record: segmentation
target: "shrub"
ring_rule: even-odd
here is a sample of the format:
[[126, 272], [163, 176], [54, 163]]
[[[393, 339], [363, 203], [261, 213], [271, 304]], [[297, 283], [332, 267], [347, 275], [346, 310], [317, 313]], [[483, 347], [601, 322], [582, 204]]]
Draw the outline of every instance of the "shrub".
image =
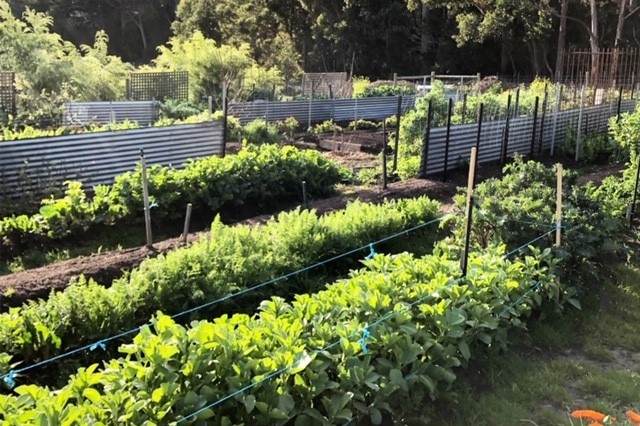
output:
[[271, 123], [267, 123], [264, 119], [257, 119], [247, 124], [246, 124], [242, 130], [242, 136], [246, 142], [257, 145], [262, 144], [278, 143], [281, 139], [277, 126]]

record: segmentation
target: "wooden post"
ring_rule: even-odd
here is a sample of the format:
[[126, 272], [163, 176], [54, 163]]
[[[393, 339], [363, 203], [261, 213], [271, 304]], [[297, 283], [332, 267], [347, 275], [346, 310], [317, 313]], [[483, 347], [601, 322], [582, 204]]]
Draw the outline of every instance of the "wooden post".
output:
[[146, 231], [146, 246], [151, 249], [152, 245], [152, 233], [151, 224], [150, 209], [149, 200], [148, 183], [146, 165], [146, 160], [144, 156], [144, 150], [140, 149], [141, 170], [142, 176], [143, 195], [144, 211]]
[[477, 159], [477, 150], [474, 146], [471, 150], [470, 166], [469, 170], [467, 195], [466, 216], [466, 223], [464, 249], [461, 258], [461, 268], [462, 276], [466, 278], [467, 271], [471, 229], [472, 225], [473, 203], [473, 193], [475, 182], [475, 174]]
[[212, 96], [208, 96], [208, 121], [212, 121], [213, 109], [213, 105]]
[[191, 217], [192, 213], [192, 209], [193, 207], [192, 203], [188, 203], [187, 206], [186, 214], [183, 231], [182, 237], [183, 241], [183, 243], [187, 243]]
[[563, 185], [563, 166], [560, 162], [556, 165], [557, 175], [557, 181], [556, 220], [556, 239], [555, 246], [560, 248], [561, 244], [561, 238], [562, 216]]

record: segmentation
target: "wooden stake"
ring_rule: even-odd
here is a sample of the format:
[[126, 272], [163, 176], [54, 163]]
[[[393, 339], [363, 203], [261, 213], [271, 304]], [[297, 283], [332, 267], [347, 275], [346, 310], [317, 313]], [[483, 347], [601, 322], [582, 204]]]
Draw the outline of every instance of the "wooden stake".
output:
[[152, 246], [152, 235], [151, 222], [149, 200], [148, 183], [146, 165], [146, 160], [144, 156], [144, 150], [140, 148], [140, 154], [142, 173], [143, 197], [144, 207], [144, 211], [146, 231], [146, 246], [150, 249]]
[[193, 207], [192, 203], [188, 203], [187, 206], [185, 221], [183, 231], [182, 238], [183, 236], [183, 241], [186, 245], [188, 239], [188, 235], [190, 226], [190, 222], [192, 213], [192, 209]]
[[557, 187], [556, 226], [556, 239], [555, 246], [560, 248], [561, 244], [561, 238], [562, 216], [562, 211], [563, 189], [563, 166], [560, 162], [556, 165], [557, 173]]
[[471, 150], [470, 166], [469, 170], [467, 198], [466, 215], [465, 246], [461, 258], [461, 268], [462, 276], [465, 277], [467, 273], [468, 258], [470, 242], [470, 237], [472, 224], [473, 202], [473, 193], [475, 181], [475, 174], [477, 159], [477, 148], [473, 147]]

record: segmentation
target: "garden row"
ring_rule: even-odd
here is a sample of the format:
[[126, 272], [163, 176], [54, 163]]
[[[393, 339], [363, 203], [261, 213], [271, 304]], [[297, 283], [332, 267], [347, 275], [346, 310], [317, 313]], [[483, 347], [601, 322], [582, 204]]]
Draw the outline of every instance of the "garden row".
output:
[[[216, 212], [227, 206], [251, 205], [254, 211], [259, 212], [284, 202], [301, 199], [301, 182], [306, 180], [309, 196], [324, 196], [332, 192], [335, 186], [344, 176], [342, 171], [318, 152], [298, 150], [292, 147], [281, 148], [272, 144], [259, 147], [247, 146], [236, 155], [230, 155], [223, 158], [211, 157], [190, 162], [182, 170], [164, 166], [153, 166], [148, 169], [148, 185], [154, 208], [151, 213], [155, 219], [175, 219], [182, 215], [188, 203], [192, 203], [195, 210]], [[113, 186], [97, 185], [91, 197], [87, 196], [80, 182], [68, 182], [65, 196], [43, 200], [39, 213], [30, 216], [24, 215], [3, 218], [0, 222], [0, 250], [4, 257], [14, 256], [26, 248], [40, 245], [51, 239], [59, 239], [85, 232], [95, 226], [127, 223], [142, 218], [144, 209], [140, 166], [135, 171], [116, 176]]]
[[[228, 295], [359, 247], [435, 218], [439, 204], [424, 197], [376, 205], [355, 202], [342, 211], [319, 217], [312, 211], [297, 211], [280, 214], [277, 219], [253, 228], [245, 225], [225, 226], [217, 219], [213, 223], [210, 237], [205, 237], [192, 245], [143, 262], [139, 267], [126, 276], [115, 280], [108, 288], [82, 279], [62, 292], [52, 293], [48, 300], [33, 302], [0, 315], [0, 373], [7, 373], [10, 364], [21, 362], [29, 363], [41, 360], [82, 344], [105, 338], [144, 323], [158, 310], [174, 314]], [[197, 312], [199, 317], [246, 308], [273, 294], [285, 296], [300, 290], [301, 281], [292, 278]], [[417, 242], [405, 236], [392, 242], [396, 248], [405, 249]], [[423, 237], [426, 246], [435, 239], [437, 224], [428, 229], [432, 237]], [[334, 263], [332, 269], [339, 270]]]
[[[258, 315], [223, 316], [213, 321], [193, 322], [187, 329], [160, 313], [150, 326], [143, 327], [131, 344], [120, 346], [123, 357], [107, 362], [102, 369], [95, 365], [78, 371], [63, 388], [54, 392], [34, 385], [17, 387], [17, 396], [0, 396], [0, 415], [7, 425], [35, 424], [41, 419], [67, 424], [172, 424], [176, 422], [216, 425], [253, 424], [339, 425], [367, 416], [373, 424], [390, 424], [407, 416], [405, 411], [420, 405], [424, 397], [439, 397], [455, 379], [454, 368], [466, 364], [477, 345], [501, 345], [508, 329], [522, 324], [522, 317], [539, 305], [537, 297], [553, 299], [559, 290], [553, 274], [546, 267], [550, 252], [513, 262], [504, 259], [502, 250], [494, 247], [472, 257], [468, 279], [453, 279], [458, 273], [458, 261], [445, 251], [418, 259], [406, 254], [391, 256], [380, 255], [365, 263], [368, 267], [314, 295], [299, 295], [290, 304], [276, 297], [262, 303]], [[205, 408], [220, 401], [213, 409]]]

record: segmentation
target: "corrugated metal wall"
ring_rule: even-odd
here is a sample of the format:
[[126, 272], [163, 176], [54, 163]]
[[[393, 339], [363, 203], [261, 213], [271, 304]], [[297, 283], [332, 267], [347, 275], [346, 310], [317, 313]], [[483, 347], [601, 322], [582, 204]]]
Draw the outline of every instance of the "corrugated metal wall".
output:
[[139, 161], [139, 150], [143, 148], [148, 165], [159, 164], [180, 167], [187, 159], [217, 155], [222, 155], [224, 151], [222, 122], [207, 122], [197, 124], [84, 134], [4, 142], [0, 142], [0, 196], [14, 196], [29, 190], [40, 190], [50, 187], [59, 187], [66, 180], [80, 180], [88, 187], [98, 184], [110, 184], [115, 176], [135, 168], [135, 164]]
[[[243, 125], [259, 118], [263, 118], [268, 122], [280, 121], [292, 116], [302, 125], [307, 125], [329, 120], [333, 120], [337, 122], [348, 121], [353, 121], [357, 119], [382, 120], [397, 113], [398, 97], [378, 97], [374, 98], [346, 99], [311, 100], [303, 101], [279, 102], [259, 101], [229, 104], [229, 114], [239, 119]], [[414, 107], [416, 96], [403, 96], [401, 110], [405, 111]]]
[[[565, 138], [569, 129], [573, 129], [576, 135], [579, 113], [579, 109], [559, 112], [555, 118], [553, 113], [546, 115], [544, 123], [544, 133], [542, 139], [542, 150], [549, 150], [553, 143], [556, 149], [565, 142]], [[476, 145], [477, 131], [477, 124], [451, 126], [448, 170], [452, 170], [459, 166], [461, 162], [468, 163], [470, 156], [470, 149]], [[479, 164], [500, 160], [504, 130], [506, 125], [506, 119], [482, 123], [481, 140], [478, 155]], [[533, 129], [533, 117], [511, 118], [509, 125], [508, 156], [511, 157], [517, 153], [529, 156]], [[617, 104], [603, 104], [584, 108], [582, 124], [582, 134], [607, 131], [609, 118], [617, 114]], [[446, 128], [433, 128], [430, 133], [426, 175], [444, 172]], [[621, 105], [621, 112], [634, 111], [636, 104], [636, 100], [624, 100]], [[536, 128], [535, 150], [536, 154], [540, 148], [541, 117], [538, 117]]]
[[142, 126], [147, 126], [151, 125], [159, 119], [159, 113], [160, 103], [156, 101], [122, 101], [118, 102], [78, 102], [68, 103], [64, 105], [63, 119], [63, 125], [79, 125], [98, 124], [102, 125], [112, 123], [119, 123], [126, 120], [135, 121]]

